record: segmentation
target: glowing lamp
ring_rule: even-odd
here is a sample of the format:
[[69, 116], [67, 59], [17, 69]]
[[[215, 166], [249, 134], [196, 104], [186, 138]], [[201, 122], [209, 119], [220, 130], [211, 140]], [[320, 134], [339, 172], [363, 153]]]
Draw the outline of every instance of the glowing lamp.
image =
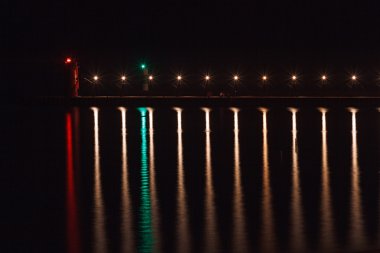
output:
[[265, 75], [263, 75], [262, 78], [263, 81], [266, 81], [267, 80], [267, 76]]
[[236, 81], [239, 79], [239, 76], [236, 75], [232, 78]]
[[324, 81], [327, 80], [327, 76], [326, 75], [322, 75], [321, 79]]
[[294, 81], [298, 78], [296, 77], [298, 76], [294, 75], [290, 78]]
[[149, 80], [153, 80], [153, 76], [151, 74], [149, 77]]
[[126, 76], [124, 74], [122, 77], [121, 75], [121, 80], [124, 81], [126, 80]]
[[182, 76], [180, 75], [178, 75], [177, 78], [178, 81], [181, 81], [182, 80]]
[[357, 76], [356, 75], [352, 75], [351, 79], [354, 81], [357, 80]]
[[206, 75], [205, 78], [206, 81], [210, 80], [210, 76], [208, 75]]
[[96, 74], [93, 78], [94, 81], [97, 81], [99, 78]]
[[146, 68], [146, 64], [141, 64], [140, 67], [141, 69], [145, 69]]
[[66, 57], [65, 64], [69, 64], [73, 61], [72, 60], [69, 56], [67, 59]]

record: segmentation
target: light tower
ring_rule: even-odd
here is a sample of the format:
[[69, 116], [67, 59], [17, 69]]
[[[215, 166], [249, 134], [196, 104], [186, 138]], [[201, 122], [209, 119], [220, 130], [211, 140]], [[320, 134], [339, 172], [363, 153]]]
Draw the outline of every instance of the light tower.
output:
[[149, 90], [149, 85], [150, 81], [148, 69], [145, 63], [142, 63], [140, 66], [140, 67], [143, 72], [144, 79], [143, 86], [143, 90], [144, 92], [148, 92]]
[[67, 57], [65, 60], [65, 66], [66, 64], [69, 68], [70, 72], [70, 81], [69, 85], [67, 89], [67, 93], [66, 95], [70, 97], [77, 97], [79, 94], [79, 67], [78, 62], [75, 58]]

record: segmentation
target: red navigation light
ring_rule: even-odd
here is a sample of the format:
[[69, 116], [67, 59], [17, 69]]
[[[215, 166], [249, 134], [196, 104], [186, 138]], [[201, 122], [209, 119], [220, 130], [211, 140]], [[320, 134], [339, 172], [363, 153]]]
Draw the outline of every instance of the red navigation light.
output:
[[66, 57], [65, 64], [68, 64], [72, 62], [72, 60], [69, 56], [67, 59]]

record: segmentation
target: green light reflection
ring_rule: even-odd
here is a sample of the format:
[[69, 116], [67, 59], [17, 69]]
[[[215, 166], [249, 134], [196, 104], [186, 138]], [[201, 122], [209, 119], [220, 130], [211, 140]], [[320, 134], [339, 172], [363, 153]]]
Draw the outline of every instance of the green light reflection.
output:
[[140, 188], [141, 192], [140, 199], [139, 229], [139, 239], [138, 252], [153, 252], [153, 242], [154, 240], [152, 232], [151, 208], [151, 204], [149, 182], [149, 174], [148, 159], [147, 132], [146, 121], [147, 108], [137, 108], [140, 112], [141, 118], [141, 127], [140, 131], [141, 135], [141, 169], [140, 173], [141, 179], [141, 184]]

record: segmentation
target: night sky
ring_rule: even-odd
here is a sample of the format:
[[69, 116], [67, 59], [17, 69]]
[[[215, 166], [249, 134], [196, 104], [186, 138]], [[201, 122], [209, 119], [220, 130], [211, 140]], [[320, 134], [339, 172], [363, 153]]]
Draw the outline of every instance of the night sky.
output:
[[5, 20], [1, 31], [4, 53], [2, 59], [7, 75], [13, 83], [39, 80], [40, 84], [56, 79], [56, 71], [66, 55], [74, 55], [80, 58], [83, 67], [89, 69], [93, 68], [108, 69], [124, 66], [132, 67], [145, 60], [162, 72], [168, 72], [178, 67], [200, 72], [205, 68], [226, 69], [244, 69], [249, 71], [256, 66], [263, 66], [284, 69], [298, 68], [303, 69], [335, 67], [344, 70], [354, 68], [375, 70], [380, 67], [379, 61], [380, 35], [380, 4], [375, 1], [281, 1], [199, 1], [125, 1], [121, 4], [108, 1], [8, 1], [2, 2], [1, 15]]

